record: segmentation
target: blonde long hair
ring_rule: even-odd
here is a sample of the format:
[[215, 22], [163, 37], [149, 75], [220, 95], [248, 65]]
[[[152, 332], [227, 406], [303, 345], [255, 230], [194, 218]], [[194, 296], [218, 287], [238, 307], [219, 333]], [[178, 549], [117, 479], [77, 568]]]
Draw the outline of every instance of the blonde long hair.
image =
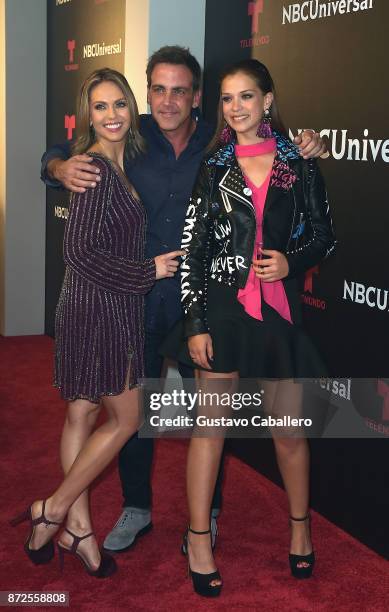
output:
[[90, 125], [90, 96], [93, 88], [103, 82], [112, 82], [118, 86], [127, 102], [130, 114], [131, 124], [126, 144], [125, 153], [128, 157], [133, 158], [145, 151], [145, 142], [139, 131], [140, 124], [137, 104], [133, 93], [125, 77], [118, 71], [108, 68], [103, 68], [93, 72], [86, 78], [81, 87], [78, 98], [77, 109], [76, 132], [76, 139], [72, 149], [72, 154], [80, 154], [86, 152], [96, 141], [94, 130]]

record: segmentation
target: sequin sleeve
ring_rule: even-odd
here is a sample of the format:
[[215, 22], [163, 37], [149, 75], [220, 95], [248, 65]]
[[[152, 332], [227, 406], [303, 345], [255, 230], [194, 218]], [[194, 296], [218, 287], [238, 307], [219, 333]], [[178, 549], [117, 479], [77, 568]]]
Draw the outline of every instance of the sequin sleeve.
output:
[[207, 288], [210, 258], [210, 239], [212, 228], [212, 221], [209, 214], [210, 184], [207, 167], [204, 163], [200, 170], [187, 210], [181, 246], [187, 253], [181, 265], [181, 299], [184, 312], [184, 329], [185, 337], [209, 332], [206, 315]]
[[94, 189], [89, 189], [84, 193], [72, 194], [69, 213], [64, 236], [64, 260], [67, 265], [88, 281], [107, 291], [124, 294], [130, 293], [145, 294], [150, 290], [155, 281], [155, 263], [153, 259], [142, 261], [134, 261], [114, 254], [102, 248], [100, 239], [106, 220], [108, 208], [113, 206], [112, 197], [113, 183], [116, 178], [112, 169], [106, 160], [94, 158], [94, 165], [100, 168], [101, 180]]

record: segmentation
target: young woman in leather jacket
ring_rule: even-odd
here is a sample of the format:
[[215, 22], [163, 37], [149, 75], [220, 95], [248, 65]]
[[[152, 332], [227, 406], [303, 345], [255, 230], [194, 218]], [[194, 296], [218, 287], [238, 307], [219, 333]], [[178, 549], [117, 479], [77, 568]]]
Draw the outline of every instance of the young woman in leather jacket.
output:
[[[335, 240], [324, 182], [315, 160], [304, 161], [287, 136], [278, 112], [273, 82], [267, 68], [255, 59], [238, 62], [222, 74], [218, 127], [210, 147], [211, 153], [202, 164], [188, 208], [182, 244], [187, 253], [181, 265], [183, 322], [174, 329], [164, 349], [166, 354], [198, 369], [200, 384], [203, 390], [234, 391], [239, 376], [263, 380], [265, 410], [278, 416], [301, 414], [302, 386], [295, 379], [325, 375], [324, 367], [313, 345], [301, 327], [298, 277], [334, 250]], [[188, 555], [195, 589], [203, 595], [214, 596], [220, 593], [222, 582], [213, 559], [209, 529], [210, 505], [223, 445], [223, 435], [218, 434], [192, 438], [188, 458], [188, 490], [190, 523], [183, 547]], [[309, 448], [304, 434], [272, 431], [278, 463], [289, 501], [291, 537], [289, 562], [292, 574], [300, 579], [311, 576], [314, 563], [308, 508]], [[198, 413], [215, 414], [214, 408], [200, 407]]]

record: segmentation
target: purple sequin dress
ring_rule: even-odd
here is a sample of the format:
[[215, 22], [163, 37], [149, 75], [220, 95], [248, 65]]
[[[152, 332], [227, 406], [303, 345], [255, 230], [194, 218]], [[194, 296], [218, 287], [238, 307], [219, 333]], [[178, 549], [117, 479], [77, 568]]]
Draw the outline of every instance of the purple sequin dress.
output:
[[146, 216], [143, 205], [132, 195], [120, 174], [105, 157], [93, 153], [94, 163], [100, 170], [101, 180], [94, 189], [88, 189], [84, 194], [72, 194], [64, 238], [64, 257], [66, 268], [63, 285], [56, 311], [55, 330], [55, 384], [61, 391], [62, 397], [69, 401], [82, 397], [98, 404], [102, 395], [117, 395], [124, 390], [127, 373], [130, 372], [130, 386], [136, 384], [144, 375], [144, 294], [150, 290], [155, 281], [155, 264], [153, 259], [144, 260]]

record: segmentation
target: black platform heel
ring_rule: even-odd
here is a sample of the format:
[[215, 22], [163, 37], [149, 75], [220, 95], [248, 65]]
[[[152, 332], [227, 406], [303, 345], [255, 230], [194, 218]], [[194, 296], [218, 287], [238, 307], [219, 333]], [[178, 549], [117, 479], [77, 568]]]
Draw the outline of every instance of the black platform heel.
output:
[[[310, 578], [312, 574], [315, 562], [315, 554], [313, 550], [307, 555], [303, 555], [289, 554], [289, 562], [291, 573], [295, 578], [299, 579], [303, 579]], [[288, 521], [296, 521], [300, 522], [308, 520], [309, 522], [309, 529], [310, 527], [310, 514], [308, 513], [307, 515], [301, 518], [297, 518], [290, 516]], [[306, 566], [299, 567], [299, 563], [305, 563]]]
[[196, 593], [204, 597], [216, 597], [220, 595], [222, 584], [212, 585], [213, 580], [221, 580], [221, 576], [218, 570], [208, 574], [204, 574], [192, 571], [190, 567], [188, 549], [188, 533], [190, 532], [196, 535], [204, 535], [211, 534], [211, 530], [209, 529], [205, 531], [194, 531], [189, 525], [185, 534], [184, 533], [182, 550], [185, 550], [188, 555], [188, 577], [192, 576], [193, 587]]
[[117, 570], [116, 562], [113, 557], [104, 551], [100, 550], [101, 559], [99, 567], [96, 569], [92, 569], [83, 554], [77, 550], [80, 542], [94, 535], [95, 533], [91, 532], [83, 536], [78, 536], [72, 532], [67, 528], [64, 530], [73, 537], [73, 542], [70, 548], [66, 547], [61, 543], [57, 541], [57, 546], [59, 557], [60, 568], [63, 572], [65, 554], [72, 555], [78, 557], [82, 563], [87, 573], [91, 576], [98, 578], [107, 578], [114, 574]]
[[24, 521], [28, 520], [30, 523], [30, 531], [24, 546], [25, 552], [31, 561], [36, 565], [41, 565], [49, 563], [54, 556], [55, 547], [54, 549], [53, 539], [51, 539], [39, 549], [35, 550], [30, 548], [30, 543], [34, 533], [35, 527], [43, 523], [48, 527], [51, 525], [61, 526], [61, 522], [52, 521], [47, 519], [45, 515], [45, 511], [46, 499], [42, 503], [41, 515], [33, 520], [32, 515], [32, 510], [31, 512], [32, 505], [29, 507], [22, 513], [9, 521], [11, 526], [16, 526]]
[[[212, 534], [212, 522], [211, 525], [210, 531], [211, 535], [211, 545], [212, 551], [214, 551], [216, 547], [216, 543], [218, 534], [218, 527], [216, 522], [215, 520], [214, 530]], [[187, 541], [184, 536], [183, 541], [181, 545], [181, 553], [185, 556], [187, 556], [188, 552], [187, 547]]]

